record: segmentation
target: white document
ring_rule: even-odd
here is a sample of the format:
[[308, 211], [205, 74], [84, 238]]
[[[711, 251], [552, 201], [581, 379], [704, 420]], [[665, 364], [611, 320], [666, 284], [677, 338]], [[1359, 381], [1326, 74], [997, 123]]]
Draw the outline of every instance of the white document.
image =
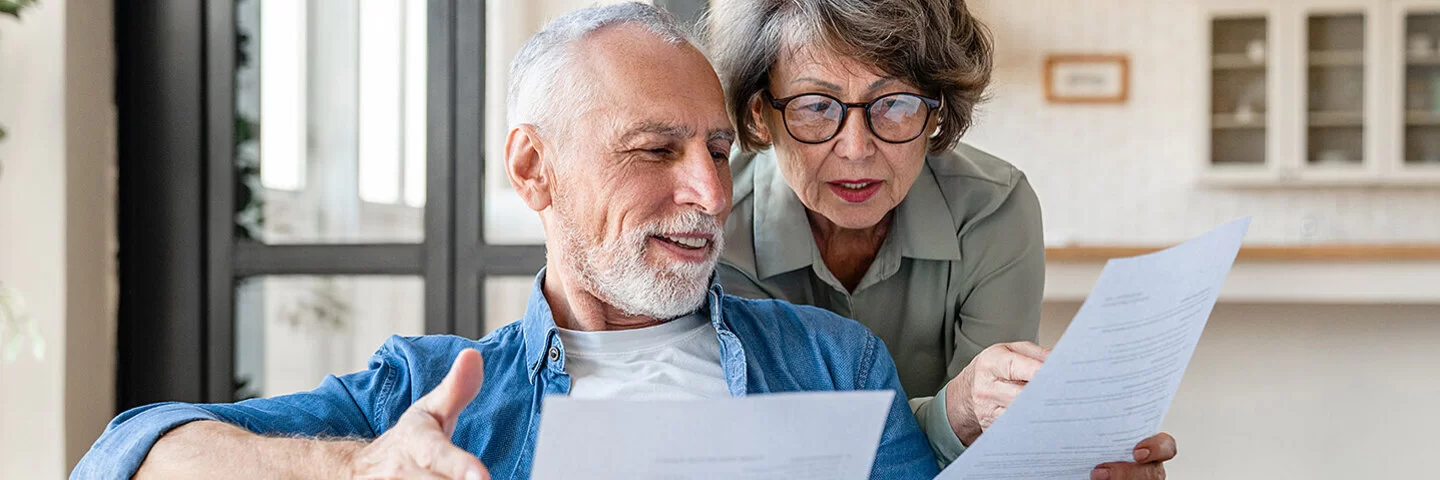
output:
[[1105, 266], [1093, 290], [1042, 367], [1004, 414], [938, 478], [944, 479], [1088, 479], [1090, 470], [1101, 463], [1133, 460], [1133, 448], [1140, 441], [1158, 432], [1251, 221], [1248, 217], [1224, 225], [1197, 238], [1164, 251], [1138, 257], [1111, 260]]
[[745, 397], [697, 400], [588, 400], [554, 396], [545, 398], [532, 473], [533, 480], [564, 479], [863, 479], [868, 478], [894, 394], [893, 390], [765, 394]]

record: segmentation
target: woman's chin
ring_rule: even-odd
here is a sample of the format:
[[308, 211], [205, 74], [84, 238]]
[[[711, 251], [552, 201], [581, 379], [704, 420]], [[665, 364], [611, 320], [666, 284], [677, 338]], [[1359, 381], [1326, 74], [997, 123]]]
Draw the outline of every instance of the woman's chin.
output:
[[883, 220], [890, 209], [877, 205], [833, 204], [825, 206], [819, 213], [836, 226], [843, 229], [856, 230], [868, 229], [876, 226]]

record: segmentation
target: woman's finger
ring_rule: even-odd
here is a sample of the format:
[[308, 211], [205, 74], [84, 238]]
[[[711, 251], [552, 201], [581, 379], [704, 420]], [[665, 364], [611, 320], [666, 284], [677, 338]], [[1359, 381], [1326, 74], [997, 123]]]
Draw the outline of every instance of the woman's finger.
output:
[[1136, 462], [1141, 463], [1151, 463], [1168, 461], [1174, 458], [1177, 454], [1177, 448], [1175, 440], [1172, 436], [1163, 432], [1145, 439], [1138, 443], [1134, 450], [1134, 457]]
[[1115, 462], [1102, 464], [1092, 470], [1090, 478], [1094, 480], [1165, 480], [1166, 472], [1162, 464], [1143, 464]]
[[1043, 364], [1040, 360], [1010, 351], [1006, 351], [996, 367], [992, 372], [998, 379], [1011, 382], [1027, 382], [1033, 378]]
[[1042, 362], [1046, 360], [1051, 350], [1031, 342], [1011, 342], [1011, 343], [1002, 344], [1008, 349], [1022, 355], [1038, 360]]

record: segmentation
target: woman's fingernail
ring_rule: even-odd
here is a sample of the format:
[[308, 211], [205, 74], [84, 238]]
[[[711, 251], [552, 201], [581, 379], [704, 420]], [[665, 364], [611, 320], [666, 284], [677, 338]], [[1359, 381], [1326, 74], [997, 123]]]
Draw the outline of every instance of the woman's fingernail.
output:
[[465, 480], [481, 480], [481, 476], [479, 471], [474, 469], [466, 471], [465, 476]]
[[1150, 450], [1146, 448], [1135, 449], [1134, 456], [1137, 462], [1143, 463], [1148, 459], [1150, 454]]
[[1099, 468], [1092, 470], [1091, 477], [1090, 475], [1091, 480], [1108, 480], [1110, 477], [1110, 471], [1106, 468]]

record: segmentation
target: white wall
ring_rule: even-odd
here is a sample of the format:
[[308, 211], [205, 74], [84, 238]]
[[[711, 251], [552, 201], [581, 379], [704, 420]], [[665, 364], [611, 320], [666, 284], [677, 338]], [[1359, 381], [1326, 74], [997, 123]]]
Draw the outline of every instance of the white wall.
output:
[[[1433, 455], [1440, 426], [1440, 377], [1434, 370], [1440, 359], [1435, 343], [1440, 336], [1440, 306], [1319, 306], [1222, 303], [1215, 308], [1162, 429], [1176, 436], [1180, 455], [1166, 466], [1171, 479], [1293, 479], [1434, 478]], [[1041, 330], [1041, 344], [1053, 345], [1078, 309], [1079, 303], [1047, 303]]]
[[[1205, 32], [1200, 0], [982, 0], [972, 3], [976, 14], [990, 26], [996, 38], [996, 67], [992, 101], [982, 106], [976, 125], [965, 140], [1018, 165], [1027, 172], [1041, 200], [1045, 215], [1047, 243], [1160, 244], [1180, 240], [1242, 215], [1255, 215], [1248, 241], [1257, 243], [1440, 242], [1440, 188], [1387, 190], [1365, 189], [1245, 190], [1205, 189], [1196, 184], [1206, 145], [1203, 88], [1208, 76], [1203, 57]], [[1130, 102], [1121, 106], [1060, 106], [1044, 103], [1041, 66], [1046, 53], [1128, 53], [1132, 69]], [[1306, 234], [1305, 224], [1313, 221], [1313, 233]]]
[[50, 1], [29, 12], [19, 27], [5, 16], [0, 23], [0, 115], [9, 135], [0, 144], [0, 157], [4, 170], [0, 175], [0, 280], [23, 293], [50, 349], [42, 361], [23, 356], [14, 363], [0, 365], [0, 473], [1, 478], [57, 478], [64, 474], [63, 398], [65, 291], [65, 245], [54, 240], [64, 236], [65, 191], [64, 132], [64, 4]]
[[0, 176], [0, 280], [24, 293], [48, 347], [41, 361], [24, 355], [11, 364], [0, 364], [0, 478], [63, 478], [113, 415], [114, 299], [114, 162], [113, 57], [110, 1], [47, 0], [29, 11], [19, 25], [8, 17], [0, 18], [0, 118], [11, 135], [0, 144], [4, 172]]

